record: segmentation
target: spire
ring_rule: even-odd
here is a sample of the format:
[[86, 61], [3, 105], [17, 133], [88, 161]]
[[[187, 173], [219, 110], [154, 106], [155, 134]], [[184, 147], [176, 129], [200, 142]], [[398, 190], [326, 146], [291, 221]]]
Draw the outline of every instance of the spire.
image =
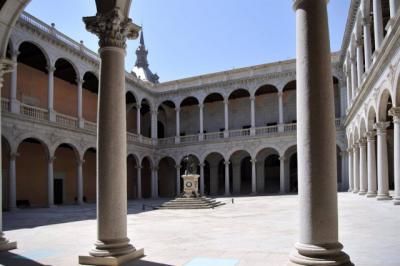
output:
[[153, 74], [151, 70], [149, 69], [149, 65], [147, 55], [148, 57], [148, 51], [146, 48], [144, 38], [143, 27], [140, 34], [140, 42], [138, 47], [136, 51], [136, 55], [137, 57], [134, 69], [132, 71], [136, 76], [138, 78], [142, 80], [147, 81], [154, 83], [158, 83], [159, 78], [157, 74]]

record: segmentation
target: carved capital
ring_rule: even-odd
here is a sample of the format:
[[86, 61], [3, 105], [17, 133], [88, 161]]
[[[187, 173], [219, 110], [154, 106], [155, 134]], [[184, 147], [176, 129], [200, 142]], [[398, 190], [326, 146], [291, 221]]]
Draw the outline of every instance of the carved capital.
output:
[[46, 67], [47, 71], [50, 73], [54, 73], [56, 69], [56, 68], [57, 67], [53, 66], [50, 65]]
[[391, 115], [393, 118], [394, 123], [400, 123], [400, 107], [394, 107], [390, 109], [388, 113], [390, 117]]
[[141, 29], [138, 25], [134, 24], [131, 19], [128, 18], [123, 15], [119, 8], [115, 8], [108, 13], [102, 14], [97, 14], [96, 16], [86, 17], [83, 18], [87, 30], [92, 33], [99, 37], [99, 45], [101, 48], [106, 47], [116, 47], [126, 49], [126, 39], [136, 39]]
[[390, 125], [390, 122], [378, 122], [374, 125], [374, 129], [378, 130], [377, 131], [377, 135], [381, 135], [386, 134], [387, 129]]
[[229, 161], [224, 161], [225, 166], [229, 166], [231, 162]]
[[199, 106], [199, 109], [203, 109], [204, 108], [204, 104], [202, 103], [201, 103], [197, 106]]
[[6, 73], [12, 72], [15, 69], [16, 65], [14, 62], [8, 59], [0, 59], [0, 79]]
[[362, 25], [365, 26], [369, 26], [371, 23], [371, 19], [369, 17], [366, 17], [362, 18]]
[[16, 160], [17, 158], [20, 154], [16, 152], [11, 152], [10, 155], [10, 159], [12, 160]]
[[178, 170], [182, 168], [182, 166], [180, 165], [175, 165], [175, 168]]
[[366, 147], [367, 142], [366, 138], [362, 138], [359, 140], [359, 144], [360, 148], [362, 147]]
[[374, 131], [370, 131], [366, 133], [368, 143], [369, 142], [375, 142], [375, 140], [376, 132]]

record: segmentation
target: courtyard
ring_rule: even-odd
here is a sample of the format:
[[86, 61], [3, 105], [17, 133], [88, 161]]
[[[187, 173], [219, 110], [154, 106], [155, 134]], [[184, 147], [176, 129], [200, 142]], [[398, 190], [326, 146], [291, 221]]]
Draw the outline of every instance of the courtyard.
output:
[[[232, 266], [285, 265], [298, 235], [298, 212], [296, 195], [280, 196], [241, 197], [232, 199], [228, 198], [219, 198], [227, 204], [214, 210], [152, 210], [151, 206], [157, 206], [162, 200], [130, 201], [128, 205], [128, 236], [136, 248], [144, 248], [146, 256], [140, 262], [132, 263], [127, 265], [160, 266], [178, 265], [191, 266]], [[66, 206], [47, 209], [27, 209], [4, 214], [4, 231], [9, 238], [18, 241], [18, 249], [0, 255], [0, 264], [7, 266], [38, 266], [42, 265], [63, 266], [78, 265], [78, 255], [85, 254], [92, 248], [96, 235], [95, 205], [88, 204], [83, 206]], [[367, 199], [351, 193], [339, 193], [339, 220], [340, 240], [356, 266], [400, 266], [400, 234], [395, 230], [400, 223], [400, 210], [389, 201], [378, 201], [374, 199]]]

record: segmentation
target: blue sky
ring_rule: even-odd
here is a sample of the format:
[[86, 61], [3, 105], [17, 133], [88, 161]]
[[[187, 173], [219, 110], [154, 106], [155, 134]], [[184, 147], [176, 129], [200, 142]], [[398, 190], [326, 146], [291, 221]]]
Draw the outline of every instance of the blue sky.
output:
[[[165, 81], [253, 65], [288, 59], [295, 57], [295, 14], [292, 8], [292, 0], [133, 0], [130, 14], [132, 19], [138, 24], [144, 26], [144, 35], [149, 54], [150, 69], [159, 74], [161, 81]], [[85, 30], [81, 17], [95, 15], [95, 0], [34, 0], [27, 6], [27, 11], [47, 23], [55, 23], [57, 29], [78, 41], [83, 40], [90, 49], [97, 51], [98, 47], [96, 37]], [[328, 5], [332, 51], [340, 51], [350, 0], [331, 0]], [[126, 68], [129, 72], [135, 63], [135, 50], [138, 45], [138, 40], [128, 42]]]

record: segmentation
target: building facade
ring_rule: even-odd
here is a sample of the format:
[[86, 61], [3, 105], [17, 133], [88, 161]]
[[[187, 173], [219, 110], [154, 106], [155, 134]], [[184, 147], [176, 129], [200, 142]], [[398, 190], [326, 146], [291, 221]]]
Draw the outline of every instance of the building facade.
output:
[[[138, 58], [132, 73], [126, 73], [126, 86], [128, 189], [128, 199], [170, 197], [180, 194], [181, 188], [182, 159], [189, 154], [198, 158], [201, 193], [214, 196], [297, 192], [296, 120], [296, 71], [295, 60], [259, 65], [162, 83], [158, 83], [158, 76], [149, 70], [143, 34], [137, 52]], [[84, 46], [83, 42], [76, 42], [58, 31], [54, 25], [48, 25], [24, 12], [11, 35], [6, 56], [17, 64], [16, 71], [5, 75], [2, 97], [3, 206], [8, 209], [27, 206], [42, 207], [57, 204], [70, 204], [96, 201], [96, 131], [99, 57]], [[370, 32], [370, 52], [367, 44], [369, 26], [360, 31], [364, 18], [361, 14], [371, 14], [371, 9], [366, 10], [366, 2], [352, 1], [342, 51], [331, 56], [336, 109], [338, 186], [340, 190], [351, 189], [358, 192], [364, 186], [374, 188], [385, 194], [394, 185], [395, 165], [393, 126], [379, 136], [385, 137], [386, 148], [379, 145], [374, 159], [372, 149], [363, 148], [365, 134], [373, 135], [374, 123], [379, 129], [379, 122], [389, 121], [390, 116], [376, 120], [366, 118], [367, 110], [382, 110], [382, 118], [386, 112], [378, 99], [396, 106], [396, 82], [399, 72], [397, 65], [399, 23], [396, 14], [388, 16], [388, 6], [381, 2], [382, 25], [388, 25], [379, 45], [371, 46], [378, 38]], [[365, 49], [358, 47], [362, 39]], [[359, 37], [360, 32], [367, 37]], [[375, 159], [375, 178], [373, 163]]]

